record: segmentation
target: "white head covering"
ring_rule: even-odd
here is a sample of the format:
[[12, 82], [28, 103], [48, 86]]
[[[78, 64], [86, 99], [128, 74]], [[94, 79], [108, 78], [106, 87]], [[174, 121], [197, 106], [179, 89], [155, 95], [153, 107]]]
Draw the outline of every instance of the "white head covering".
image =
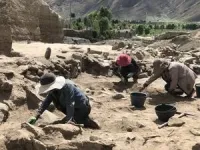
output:
[[64, 77], [60, 76], [59, 76], [55, 78], [54, 82], [50, 83], [51, 84], [41, 85], [41, 83], [37, 84], [35, 88], [36, 89], [36, 93], [39, 94], [44, 94], [54, 89], [61, 89], [66, 83], [66, 81]]

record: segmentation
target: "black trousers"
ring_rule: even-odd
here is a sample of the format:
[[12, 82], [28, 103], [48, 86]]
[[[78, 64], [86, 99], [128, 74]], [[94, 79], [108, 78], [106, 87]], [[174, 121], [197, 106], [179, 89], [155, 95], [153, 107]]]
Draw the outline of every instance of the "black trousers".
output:
[[182, 89], [177, 86], [177, 88], [172, 92], [169, 91], [170, 86], [170, 82], [165, 85], [165, 90], [171, 94], [174, 95], [182, 95], [184, 93], [183, 90], [180, 90]]
[[133, 64], [130, 64], [130, 65], [122, 67], [121, 66], [120, 73], [122, 75], [126, 81], [128, 81], [128, 74], [133, 73], [133, 77], [132, 75], [133, 79], [137, 80], [138, 78], [139, 68], [134, 67]]
[[85, 124], [87, 121], [89, 117], [89, 115], [91, 111], [91, 106], [90, 105], [86, 105], [86, 106], [78, 108], [75, 108], [74, 115], [74, 121], [78, 124]]
[[[78, 124], [83, 124], [87, 123], [88, 119], [89, 119], [89, 115], [91, 111], [91, 107], [89, 103], [89, 99], [88, 102], [77, 108], [74, 108], [74, 112], [73, 121]], [[58, 104], [56, 105], [55, 105], [57, 109], [66, 115], [67, 115], [66, 112], [66, 108], [60, 108], [62, 107]]]

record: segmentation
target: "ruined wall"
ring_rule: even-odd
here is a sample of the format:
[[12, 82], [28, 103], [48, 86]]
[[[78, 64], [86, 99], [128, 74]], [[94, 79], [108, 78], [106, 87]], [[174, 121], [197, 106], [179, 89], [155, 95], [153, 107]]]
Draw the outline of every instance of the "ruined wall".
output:
[[7, 11], [9, 5], [6, 0], [0, 0], [0, 54], [10, 55], [8, 54], [11, 52], [12, 44], [11, 30], [10, 26], [8, 22]]
[[[6, 0], [8, 1], [2, 0], [0, 0], [0, 1], [5, 1], [7, 7], [5, 11], [7, 17], [8, 23], [9, 24], [11, 28], [12, 36], [13, 40], [25, 40], [30, 39], [35, 41], [52, 42], [50, 43], [57, 42], [63, 42], [64, 34], [63, 36], [62, 25], [62, 19], [52, 10], [50, 8], [43, 0]], [[1, 12], [0, 16], [2, 16]]]
[[57, 43], [63, 41], [64, 35], [63, 30], [64, 20], [63, 20], [53, 11], [49, 8], [49, 6], [44, 4], [40, 6], [39, 19], [39, 24], [41, 35], [41, 40], [42, 42]]

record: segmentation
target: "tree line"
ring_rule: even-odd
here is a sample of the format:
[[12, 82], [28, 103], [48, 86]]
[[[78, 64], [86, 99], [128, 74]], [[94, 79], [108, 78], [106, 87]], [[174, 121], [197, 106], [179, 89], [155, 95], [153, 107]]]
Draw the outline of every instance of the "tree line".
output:
[[[71, 27], [74, 29], [79, 30], [88, 29], [94, 31], [94, 38], [107, 39], [112, 38], [115, 34], [121, 30], [125, 29], [129, 29], [131, 31], [135, 32], [135, 34], [142, 35], [146, 35], [153, 34], [158, 31], [175, 30], [195, 30], [200, 28], [200, 25], [196, 23], [167, 23], [155, 22], [135, 21], [130, 21], [126, 20], [122, 21], [117, 19], [114, 19], [110, 10], [104, 7], [103, 7], [98, 10], [94, 11], [90, 13], [86, 16], [82, 18], [72, 19], [74, 20]], [[71, 18], [75, 18], [75, 14], [71, 14]]]

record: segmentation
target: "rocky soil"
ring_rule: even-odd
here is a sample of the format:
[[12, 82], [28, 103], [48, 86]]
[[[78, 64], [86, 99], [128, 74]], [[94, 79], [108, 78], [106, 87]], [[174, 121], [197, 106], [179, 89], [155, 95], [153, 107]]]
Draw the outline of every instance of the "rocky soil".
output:
[[[1, 93], [0, 98], [0, 150], [75, 150], [79, 149], [84, 150], [125, 150], [129, 149], [142, 150], [200, 150], [200, 129], [199, 125], [200, 121], [200, 104], [199, 99], [191, 99], [175, 98], [165, 93], [163, 87], [165, 83], [160, 78], [156, 81], [145, 91], [148, 95], [144, 108], [138, 110], [130, 105], [130, 93], [138, 90], [146, 80], [151, 73], [151, 63], [156, 58], [166, 58], [172, 61], [176, 60], [184, 63], [191, 67], [196, 73], [200, 74], [199, 49], [200, 51], [199, 39], [195, 37], [200, 33], [188, 35], [178, 35], [170, 39], [157, 41], [153, 40], [127, 41], [108, 41], [94, 45], [47, 44], [36, 42], [29, 44], [25, 42], [16, 42], [12, 44], [13, 52], [13, 57], [0, 56], [0, 89]], [[101, 130], [96, 130], [86, 129], [71, 125], [52, 123], [65, 117], [51, 105], [34, 126], [25, 122], [34, 114], [44, 97], [35, 94], [34, 88], [40, 77], [44, 72], [53, 72], [57, 75], [62, 75], [73, 80], [90, 98], [92, 106], [91, 117], [98, 121], [101, 126]], [[133, 84], [132, 79], [127, 86], [123, 85], [117, 77], [107, 77], [110, 64], [118, 54], [124, 52], [133, 56], [141, 66], [142, 70], [138, 84]], [[156, 104], [167, 103], [174, 104], [180, 112], [186, 112], [194, 114], [196, 116], [188, 116], [177, 119], [172, 119], [169, 126], [158, 130], [158, 126], [163, 123], [158, 120], [154, 109]], [[44, 57], [47, 47], [51, 48], [51, 56], [48, 60]], [[181, 42], [184, 38], [185, 42]]]

